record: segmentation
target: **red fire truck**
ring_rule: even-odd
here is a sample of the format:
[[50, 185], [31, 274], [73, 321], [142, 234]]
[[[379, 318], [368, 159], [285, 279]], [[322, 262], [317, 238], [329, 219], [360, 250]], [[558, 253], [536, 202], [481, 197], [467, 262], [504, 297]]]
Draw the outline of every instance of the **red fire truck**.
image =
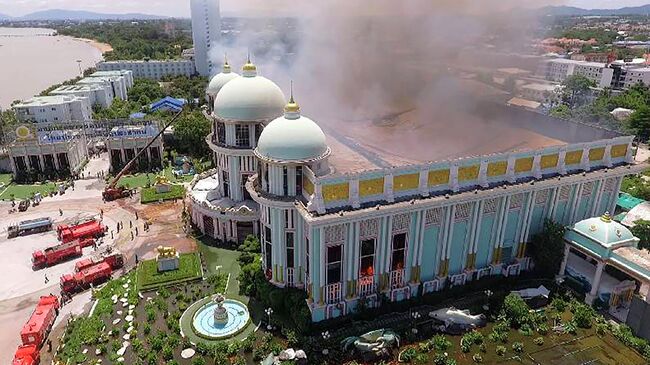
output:
[[75, 272], [80, 272], [88, 268], [103, 262], [107, 263], [111, 268], [112, 270], [116, 270], [122, 267], [124, 263], [124, 259], [123, 255], [119, 252], [115, 252], [111, 253], [109, 252], [96, 257], [82, 259], [75, 264]]
[[91, 238], [97, 238], [103, 236], [108, 228], [98, 221], [93, 219], [74, 225], [69, 225], [65, 224], [57, 226], [57, 233], [58, 239], [65, 243], [80, 239]]
[[55, 265], [59, 263], [75, 257], [80, 257], [82, 254], [82, 247], [79, 241], [75, 241], [73, 242], [65, 243], [45, 249], [44, 251], [37, 250], [32, 253], [32, 265], [35, 270], [45, 267]]
[[113, 270], [109, 264], [105, 262], [100, 262], [100, 263], [86, 268], [76, 273], [63, 275], [60, 279], [60, 286], [63, 293], [72, 294], [76, 292], [82, 291], [90, 287], [91, 284], [97, 284], [110, 279]]
[[13, 360], [12, 365], [36, 365], [40, 363], [40, 352], [38, 347], [34, 345], [20, 345], [16, 351]]

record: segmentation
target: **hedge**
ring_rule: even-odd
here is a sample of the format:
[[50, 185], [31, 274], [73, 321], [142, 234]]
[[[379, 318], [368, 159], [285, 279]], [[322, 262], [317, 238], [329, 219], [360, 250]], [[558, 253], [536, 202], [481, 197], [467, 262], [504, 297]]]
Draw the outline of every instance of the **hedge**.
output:
[[165, 200], [180, 199], [184, 198], [185, 194], [185, 188], [181, 185], [171, 185], [170, 191], [163, 193], [157, 193], [156, 187], [142, 188], [141, 195], [141, 203], [144, 204], [153, 202], [157, 202], [161, 200]]

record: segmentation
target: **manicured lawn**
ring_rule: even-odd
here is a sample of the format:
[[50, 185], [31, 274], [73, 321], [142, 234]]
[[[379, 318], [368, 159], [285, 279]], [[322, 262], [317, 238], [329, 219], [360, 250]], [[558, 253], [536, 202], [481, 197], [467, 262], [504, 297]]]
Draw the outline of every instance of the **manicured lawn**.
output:
[[160, 273], [157, 268], [157, 262], [155, 259], [151, 260], [142, 261], [137, 268], [137, 282], [139, 290], [149, 290], [166, 285], [178, 283], [201, 278], [202, 274], [199, 255], [198, 253], [180, 254], [180, 261], [178, 270], [167, 271]]
[[170, 191], [163, 193], [157, 193], [156, 187], [142, 188], [141, 195], [141, 203], [146, 204], [146, 203], [157, 202], [163, 200], [182, 199], [185, 195], [185, 187], [181, 185], [171, 185]]
[[249, 298], [239, 294], [239, 283], [237, 279], [240, 273], [241, 269], [237, 260], [241, 252], [209, 246], [197, 239], [197, 242], [199, 249], [206, 264], [207, 269], [206, 276], [223, 273], [224, 274], [230, 274], [230, 278], [225, 292], [226, 297], [236, 299], [248, 305]]
[[0, 185], [8, 185], [12, 180], [12, 174], [0, 174]]
[[21, 200], [31, 198], [32, 194], [37, 193], [43, 194], [52, 192], [56, 190], [56, 183], [45, 183], [47, 184], [33, 185], [27, 185], [11, 184], [5, 191], [3, 187], [0, 191], [4, 190], [0, 195], [0, 199], [5, 200], [10, 200], [13, 194], [14, 200]]
[[[140, 188], [144, 187], [149, 183], [154, 184], [156, 180], [156, 173], [139, 173], [132, 175], [126, 175], [122, 177], [119, 181], [118, 186], [124, 186], [128, 185], [129, 188]], [[194, 176], [183, 176], [177, 179], [173, 176], [171, 168], [167, 167], [164, 171], [164, 175], [168, 178], [170, 182], [175, 183], [179, 183], [190, 182]]]

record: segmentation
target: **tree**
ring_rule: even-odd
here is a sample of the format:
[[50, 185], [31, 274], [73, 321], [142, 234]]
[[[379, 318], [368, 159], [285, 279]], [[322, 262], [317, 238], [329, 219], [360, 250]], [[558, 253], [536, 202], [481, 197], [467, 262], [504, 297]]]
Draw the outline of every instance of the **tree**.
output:
[[210, 152], [205, 139], [211, 130], [211, 124], [209, 120], [205, 118], [201, 111], [195, 111], [186, 113], [178, 119], [174, 126], [174, 135], [176, 142], [176, 149], [180, 152], [187, 153], [193, 156], [202, 156], [209, 155]]
[[650, 108], [646, 105], [636, 110], [628, 120], [628, 124], [629, 128], [633, 130], [636, 135], [643, 141], [648, 141], [650, 138]]
[[635, 226], [630, 229], [632, 234], [636, 237], [640, 239], [639, 247], [645, 249], [650, 249], [650, 221], [644, 220], [638, 220], [634, 222]]
[[535, 234], [532, 238], [530, 243], [531, 255], [535, 263], [536, 270], [542, 275], [546, 277], [553, 277], [558, 273], [564, 254], [564, 243], [563, 238], [565, 231], [565, 227], [560, 224], [556, 223], [549, 219], [545, 220], [542, 232]]
[[549, 114], [554, 117], [556, 118], [565, 119], [569, 119], [572, 117], [571, 110], [566, 104], [561, 104], [551, 109]]
[[584, 104], [585, 101], [588, 95], [591, 91], [590, 88], [597, 86], [593, 81], [582, 75], [571, 75], [562, 83], [564, 92], [563, 96], [568, 105], [572, 108], [576, 106]]

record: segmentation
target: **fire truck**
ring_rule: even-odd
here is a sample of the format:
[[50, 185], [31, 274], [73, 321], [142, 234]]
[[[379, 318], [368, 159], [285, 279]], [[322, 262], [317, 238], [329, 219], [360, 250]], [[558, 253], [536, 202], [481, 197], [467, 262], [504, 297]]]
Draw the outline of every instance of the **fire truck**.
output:
[[95, 219], [91, 219], [75, 225], [69, 225], [65, 224], [57, 226], [57, 235], [59, 240], [65, 243], [80, 239], [91, 238], [97, 238], [103, 236], [108, 228]]
[[67, 294], [71, 294], [82, 291], [88, 288], [92, 285], [98, 284], [107, 281], [111, 276], [113, 270], [109, 264], [105, 262], [100, 262], [100, 263], [86, 268], [73, 274], [66, 274], [60, 277], [60, 286], [63, 293]]
[[82, 247], [79, 241], [74, 241], [47, 248], [43, 251], [37, 250], [32, 253], [32, 265], [35, 270], [45, 267], [51, 266], [73, 258], [82, 256]]
[[21, 344], [16, 351], [13, 360], [13, 365], [37, 365], [40, 361], [40, 357], [39, 352], [52, 327], [59, 312], [60, 305], [57, 297], [53, 295], [41, 296], [39, 301], [35, 309], [28, 320], [24, 325], [20, 333], [21, 339]]

